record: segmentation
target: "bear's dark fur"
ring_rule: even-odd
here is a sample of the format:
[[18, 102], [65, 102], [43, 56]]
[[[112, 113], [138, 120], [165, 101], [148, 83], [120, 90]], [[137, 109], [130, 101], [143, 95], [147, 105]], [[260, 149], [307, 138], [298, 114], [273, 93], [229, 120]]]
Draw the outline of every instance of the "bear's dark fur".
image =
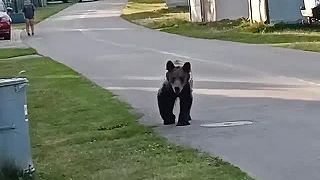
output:
[[190, 84], [190, 80], [191, 66], [189, 62], [184, 63], [183, 66], [175, 65], [172, 61], [168, 61], [166, 67], [167, 72], [166, 75], [166, 80], [163, 85], [158, 92], [157, 98], [158, 100], [158, 105], [161, 117], [164, 121], [164, 125], [175, 124], [175, 116], [173, 113], [174, 105], [177, 98], [179, 98], [180, 102], [180, 111], [177, 126], [183, 126], [190, 125], [189, 121], [191, 120], [190, 112], [192, 104], [193, 99], [192, 94], [192, 84]]

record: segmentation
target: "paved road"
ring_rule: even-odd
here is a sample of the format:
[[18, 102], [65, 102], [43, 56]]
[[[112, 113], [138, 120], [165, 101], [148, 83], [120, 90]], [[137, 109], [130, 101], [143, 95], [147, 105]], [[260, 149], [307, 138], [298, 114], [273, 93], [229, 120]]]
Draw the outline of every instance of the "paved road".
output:
[[[24, 42], [36, 48], [40, 53], [51, 57], [73, 68], [105, 88], [109, 89], [131, 104], [137, 111], [145, 115], [141, 121], [146, 124], [153, 126], [155, 130], [173, 142], [193, 147], [220, 157], [236, 165], [254, 177], [261, 179], [283, 180], [320, 179], [320, 173], [320, 102], [319, 84], [320, 80], [320, 54], [256, 45], [251, 45], [211, 40], [203, 40], [183, 37], [154, 31], [140, 27], [122, 20], [119, 16], [125, 4], [124, 0], [102, 0], [98, 2], [76, 4], [36, 26], [37, 34], [34, 38], [23, 37]], [[166, 59], [176, 59], [189, 60], [192, 64], [195, 83], [192, 126], [187, 127], [163, 126], [157, 110], [156, 99], [156, 91], [164, 77]], [[237, 120], [253, 120], [253, 125], [224, 128], [202, 128], [201, 124], [206, 123], [232, 121]]]

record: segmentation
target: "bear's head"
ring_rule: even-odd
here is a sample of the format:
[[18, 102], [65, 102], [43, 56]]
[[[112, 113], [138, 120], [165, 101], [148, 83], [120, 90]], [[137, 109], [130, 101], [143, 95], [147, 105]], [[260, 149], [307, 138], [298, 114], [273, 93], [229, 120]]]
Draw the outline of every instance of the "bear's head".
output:
[[[166, 76], [167, 80], [170, 84], [173, 90], [176, 94], [179, 94], [187, 83], [188, 83], [190, 79], [191, 65], [189, 62], [185, 62], [182, 66], [179, 64], [179, 61], [176, 61], [176, 63], [173, 63], [173, 62], [169, 60], [166, 65], [166, 69], [167, 71]], [[177, 63], [178, 65], [176, 65]]]

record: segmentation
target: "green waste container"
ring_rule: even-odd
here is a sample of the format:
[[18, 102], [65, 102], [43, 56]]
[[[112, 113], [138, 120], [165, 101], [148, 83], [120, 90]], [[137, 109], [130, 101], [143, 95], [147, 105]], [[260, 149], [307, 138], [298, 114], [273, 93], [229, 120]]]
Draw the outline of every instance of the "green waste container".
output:
[[1, 79], [0, 77], [0, 166], [1, 168], [10, 166], [14, 166], [18, 170], [25, 174], [32, 174], [35, 170], [32, 160], [31, 151], [29, 132], [29, 124], [26, 95], [26, 89], [29, 81], [25, 78], [19, 78]]

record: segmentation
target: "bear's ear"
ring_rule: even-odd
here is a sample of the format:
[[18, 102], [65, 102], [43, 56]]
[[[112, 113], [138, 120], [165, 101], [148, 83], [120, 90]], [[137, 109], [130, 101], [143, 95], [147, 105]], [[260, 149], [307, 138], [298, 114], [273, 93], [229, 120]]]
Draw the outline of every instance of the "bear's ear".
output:
[[166, 69], [166, 70], [170, 71], [169, 72], [173, 70], [175, 67], [174, 63], [170, 60], [168, 62], [167, 60]]
[[186, 62], [183, 66], [182, 68], [185, 72], [190, 73], [191, 71], [191, 64], [188, 62]]

